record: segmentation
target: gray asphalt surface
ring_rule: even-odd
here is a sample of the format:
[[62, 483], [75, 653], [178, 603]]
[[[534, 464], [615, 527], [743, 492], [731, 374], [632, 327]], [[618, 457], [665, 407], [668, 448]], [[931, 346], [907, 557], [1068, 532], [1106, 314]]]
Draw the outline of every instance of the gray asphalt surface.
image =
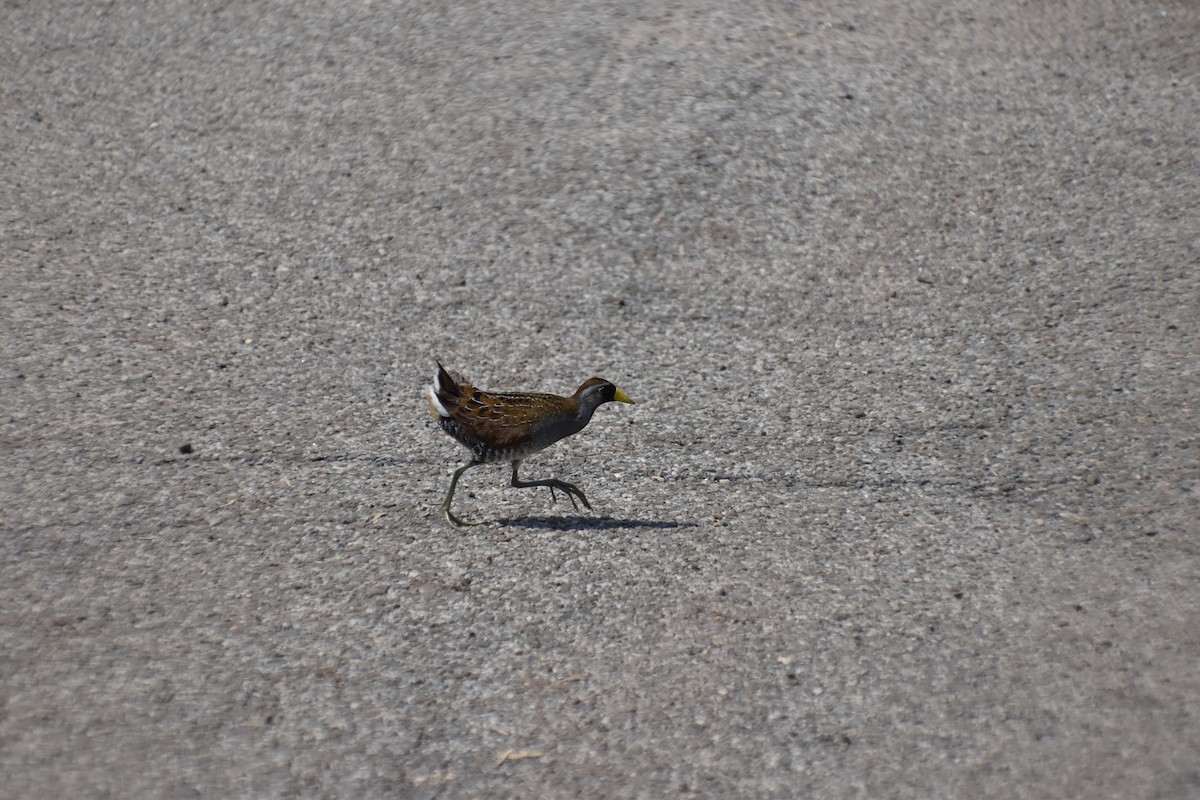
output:
[[[0, 308], [3, 318], [0, 497], [0, 797], [365, 797], [1194, 798], [1200, 795], [1200, 223], [1200, 5], [1188, 2], [675, 4], [512, 2], [449, 7], [351, 0], [253, 3], [6, 3], [0, 11]], [[639, 404], [603, 407], [585, 432], [526, 463], [523, 475], [576, 481], [596, 508], [580, 514], [542, 491], [509, 489], [504, 466], [467, 472], [455, 510], [491, 525], [452, 531], [436, 511], [461, 451], [429, 419], [422, 394], [436, 357], [486, 388], [569, 392], [592, 374], [611, 379]]]

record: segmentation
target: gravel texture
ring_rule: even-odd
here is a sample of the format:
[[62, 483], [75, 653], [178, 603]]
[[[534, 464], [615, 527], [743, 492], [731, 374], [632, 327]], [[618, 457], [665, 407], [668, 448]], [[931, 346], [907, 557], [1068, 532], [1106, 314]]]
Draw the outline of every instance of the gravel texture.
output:
[[[1200, 796], [1200, 8], [1193, 2], [609, 3], [174, 2], [78, 3], [7, 1], [0, 54], [0, 794], [5, 797], [1192, 798]], [[510, 490], [503, 465], [468, 471], [455, 510], [491, 525], [452, 531], [436, 510], [462, 451], [433, 425], [422, 395], [436, 357], [485, 388], [568, 392], [592, 374], [611, 379], [639, 404], [603, 406], [585, 432], [526, 462], [522, 475], [576, 481], [596, 508], [580, 514], [542, 490]]]

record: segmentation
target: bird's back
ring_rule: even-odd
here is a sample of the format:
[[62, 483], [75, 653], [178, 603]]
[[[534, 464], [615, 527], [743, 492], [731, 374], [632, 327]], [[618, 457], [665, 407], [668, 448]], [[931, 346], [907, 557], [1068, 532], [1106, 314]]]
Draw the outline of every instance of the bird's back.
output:
[[576, 399], [546, 393], [524, 392], [488, 392], [477, 389], [458, 376], [452, 376], [439, 365], [434, 385], [428, 387], [430, 407], [443, 430], [470, 450], [475, 460], [483, 462], [518, 460], [526, 457], [581, 429], [576, 413], [578, 404]]

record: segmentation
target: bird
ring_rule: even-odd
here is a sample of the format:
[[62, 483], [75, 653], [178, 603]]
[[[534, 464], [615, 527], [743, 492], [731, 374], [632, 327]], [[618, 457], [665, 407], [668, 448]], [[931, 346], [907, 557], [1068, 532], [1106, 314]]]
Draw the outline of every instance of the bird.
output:
[[612, 401], [631, 405], [635, 402], [609, 381], [594, 377], [583, 382], [572, 396], [565, 397], [539, 392], [493, 392], [476, 389], [460, 375], [448, 372], [438, 361], [432, 384], [426, 387], [429, 410], [445, 432], [470, 451], [470, 461], [453, 473], [441, 510], [447, 522], [454, 527], [479, 524], [465, 522], [451, 512], [451, 504], [458, 480], [470, 468], [483, 464], [512, 462], [511, 486], [516, 488], [549, 487], [553, 501], [555, 489], [564, 492], [577, 511], [576, 499], [590, 510], [591, 506], [583, 492], [575, 485], [553, 478], [523, 481], [517, 472], [524, 459], [585, 428], [600, 405]]

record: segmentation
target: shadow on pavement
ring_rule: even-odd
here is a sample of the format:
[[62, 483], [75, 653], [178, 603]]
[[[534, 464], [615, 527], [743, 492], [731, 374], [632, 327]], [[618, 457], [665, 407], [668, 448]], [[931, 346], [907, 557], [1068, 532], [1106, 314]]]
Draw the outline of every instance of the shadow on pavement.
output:
[[664, 520], [646, 520], [615, 518], [608, 516], [522, 516], [495, 520], [500, 525], [506, 527], [519, 527], [562, 530], [632, 528], [667, 529], [696, 527], [696, 523]]

